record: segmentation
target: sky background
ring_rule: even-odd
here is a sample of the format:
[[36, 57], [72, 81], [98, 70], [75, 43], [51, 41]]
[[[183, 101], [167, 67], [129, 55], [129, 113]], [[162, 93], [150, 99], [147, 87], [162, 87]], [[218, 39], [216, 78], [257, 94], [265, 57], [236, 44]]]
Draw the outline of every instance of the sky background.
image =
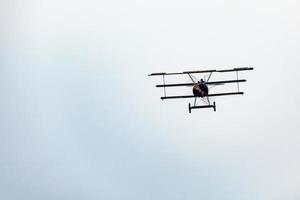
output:
[[[196, 200], [200, 199], [215, 200], [300, 200], [300, 158], [299, 111], [300, 94], [299, 90], [300, 70], [300, 5], [299, 1], [256, 0], [250, 1], [227, 0], [195, 1], [154, 0], [150, 1], [116, 0], [104, 1], [88, 0], [84, 1], [70, 0], [12, 0], [0, 2], [0, 198], [7, 200], [59, 200], [80, 200], [84, 199], [95, 200]], [[158, 98], [164, 93], [153, 85], [161, 83], [161, 78], [146, 76], [150, 73], [164, 71], [171, 72], [191, 70], [234, 68], [232, 67], [255, 67], [254, 71], [243, 73], [239, 76], [249, 81], [241, 86], [245, 96], [216, 98], [217, 112], [210, 110], [196, 110], [190, 115], [187, 108], [188, 100], [163, 102]]]

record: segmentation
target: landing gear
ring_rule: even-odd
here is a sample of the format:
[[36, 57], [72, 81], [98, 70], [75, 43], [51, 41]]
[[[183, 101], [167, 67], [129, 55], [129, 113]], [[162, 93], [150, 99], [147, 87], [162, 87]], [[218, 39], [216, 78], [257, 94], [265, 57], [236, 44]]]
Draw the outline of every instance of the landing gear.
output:
[[190, 102], [189, 104], [189, 108], [188, 106], [189, 112], [190, 114], [192, 110], [192, 109], [196, 109], [209, 108], [213, 108], [216, 113], [216, 105], [214, 101], [213, 104], [214, 105], [209, 105], [195, 106], [191, 106]]

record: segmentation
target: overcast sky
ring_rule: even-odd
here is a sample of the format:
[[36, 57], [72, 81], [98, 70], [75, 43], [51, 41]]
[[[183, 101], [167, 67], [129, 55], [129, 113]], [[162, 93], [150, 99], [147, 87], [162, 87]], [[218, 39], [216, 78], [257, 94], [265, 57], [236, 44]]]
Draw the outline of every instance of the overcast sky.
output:
[[[154, 0], [150, 1], [92, 0], [81, 1], [73, 0], [12, 0], [0, 2], [0, 199], [11, 200], [67, 200], [121, 200], [254, 200], [300, 200], [300, 150], [299, 111], [300, 93], [299, 89], [300, 45], [300, 2], [295, 0], [278, 1], [264, 0], [243, 1], [233, 0], [194, 1]], [[191, 70], [234, 68], [232, 67], [255, 67], [254, 71], [241, 73], [240, 77], [249, 80], [240, 86], [246, 95], [216, 98], [217, 112], [210, 110], [196, 110], [190, 115], [187, 108], [189, 100], [160, 101], [159, 97], [164, 93], [154, 86], [162, 82], [160, 78], [146, 76], [150, 73], [164, 71], [171, 72]]]

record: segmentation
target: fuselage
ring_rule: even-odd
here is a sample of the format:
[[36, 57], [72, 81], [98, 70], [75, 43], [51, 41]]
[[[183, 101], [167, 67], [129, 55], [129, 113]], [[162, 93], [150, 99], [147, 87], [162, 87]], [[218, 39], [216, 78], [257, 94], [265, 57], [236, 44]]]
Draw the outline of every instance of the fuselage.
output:
[[206, 84], [204, 83], [206, 82], [198, 82], [197, 84], [193, 86], [193, 92], [194, 96], [199, 97], [204, 97], [208, 95], [209, 90]]

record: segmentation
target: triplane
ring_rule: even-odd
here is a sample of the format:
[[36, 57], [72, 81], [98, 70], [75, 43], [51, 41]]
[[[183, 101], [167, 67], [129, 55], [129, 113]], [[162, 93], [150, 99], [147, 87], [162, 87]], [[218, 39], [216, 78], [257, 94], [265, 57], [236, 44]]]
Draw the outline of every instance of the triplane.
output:
[[[253, 67], [245, 67], [241, 68], [237, 68], [220, 70], [210, 70], [190, 71], [170, 73], [163, 72], [150, 74], [147, 76], [162, 76], [163, 80], [163, 84], [155, 86], [164, 89], [164, 96], [160, 98], [163, 100], [168, 99], [194, 98], [194, 102], [192, 106], [190, 102], [188, 106], [189, 112], [191, 114], [192, 109], [213, 108], [216, 112], [216, 103], [210, 101], [210, 97], [222, 96], [233, 95], [243, 95], [245, 92], [240, 92], [239, 85], [242, 82], [246, 82], [246, 79], [239, 79], [239, 72], [244, 71], [253, 70]], [[173, 96], [167, 96], [166, 91], [166, 87], [180, 87], [182, 86], [188, 86], [192, 87], [192, 91], [193, 95]], [[229, 83], [237, 83], [237, 91], [233, 91], [224, 93], [210, 93], [210, 88], [219, 85], [230, 84]], [[165, 84], [165, 76], [170, 76], [173, 75], [187, 75], [191, 81], [187, 83], [181, 83]], [[228, 73], [231, 72], [236, 73], [236, 79], [232, 80], [227, 80], [209, 81], [214, 73]], [[192, 75], [195, 74], [204, 74], [205, 76], [199, 80]], [[197, 105], [197, 98], [201, 99], [203, 103], [201, 105]]]

